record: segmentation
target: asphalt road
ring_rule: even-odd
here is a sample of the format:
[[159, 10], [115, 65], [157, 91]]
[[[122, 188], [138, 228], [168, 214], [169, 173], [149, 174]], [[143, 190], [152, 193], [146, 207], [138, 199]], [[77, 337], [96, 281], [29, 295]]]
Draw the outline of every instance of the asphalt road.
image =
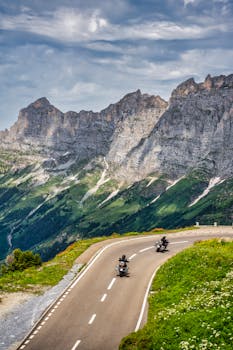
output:
[[[122, 338], [131, 332], [143, 326], [146, 321], [146, 298], [152, 276], [159, 266], [176, 253], [191, 245], [198, 239], [204, 239], [214, 236], [233, 238], [233, 228], [223, 231], [219, 228], [205, 229], [171, 234], [167, 236], [170, 242], [168, 249], [165, 253], [156, 253], [154, 245], [160, 236], [147, 236], [114, 241], [103, 248], [95, 255], [83, 271], [78, 275], [76, 279], [63, 294], [51, 307], [23, 342], [17, 349], [34, 350], [113, 350], [117, 349]], [[124, 253], [129, 259], [129, 277], [118, 277], [115, 268], [119, 258]]]

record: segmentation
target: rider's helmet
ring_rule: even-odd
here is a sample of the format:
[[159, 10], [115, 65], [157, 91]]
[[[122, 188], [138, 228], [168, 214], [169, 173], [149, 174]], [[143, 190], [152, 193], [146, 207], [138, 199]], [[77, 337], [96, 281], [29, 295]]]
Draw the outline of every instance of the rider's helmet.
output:
[[164, 236], [163, 235], [162, 240], [166, 240], [166, 236]]
[[122, 256], [122, 260], [125, 260], [126, 259], [126, 255], [123, 254]]

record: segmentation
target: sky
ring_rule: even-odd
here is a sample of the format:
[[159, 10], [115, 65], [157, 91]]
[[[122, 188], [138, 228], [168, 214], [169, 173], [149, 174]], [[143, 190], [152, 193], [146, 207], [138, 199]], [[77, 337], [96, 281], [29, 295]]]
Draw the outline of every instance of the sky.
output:
[[216, 76], [222, 74], [227, 75], [233, 73], [233, 0], [65, 0], [0, 0], [0, 131], [10, 127], [17, 119], [20, 110], [41, 97], [47, 97], [49, 101], [63, 112], [86, 110], [99, 111], [118, 101], [126, 94], [140, 89], [142, 93], [158, 95], [168, 101], [173, 89], [182, 82], [191, 77], [197, 82], [203, 81], [207, 75]]

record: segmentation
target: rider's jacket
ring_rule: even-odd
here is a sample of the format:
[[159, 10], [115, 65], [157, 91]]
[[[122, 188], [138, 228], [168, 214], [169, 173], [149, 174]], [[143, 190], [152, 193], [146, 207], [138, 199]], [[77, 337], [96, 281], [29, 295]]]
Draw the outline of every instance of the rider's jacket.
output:
[[126, 257], [125, 259], [121, 257], [120, 259], [119, 257], [119, 262], [124, 262], [124, 266], [127, 266], [127, 262], [129, 262]]

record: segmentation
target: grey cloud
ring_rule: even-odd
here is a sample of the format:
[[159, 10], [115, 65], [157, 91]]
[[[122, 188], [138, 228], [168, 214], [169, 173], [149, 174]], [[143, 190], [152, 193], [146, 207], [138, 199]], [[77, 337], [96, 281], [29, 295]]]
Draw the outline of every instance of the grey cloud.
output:
[[[79, 0], [71, 1], [56, 0], [52, 1], [36, 0], [28, 0], [19, 6], [19, 2], [2, 0], [0, 6], [1, 47], [0, 60], [1, 95], [0, 112], [0, 130], [16, 121], [18, 110], [41, 96], [47, 96], [53, 104], [63, 111], [71, 110], [91, 109], [97, 111], [118, 100], [125, 94], [138, 88], [147, 93], [159, 94], [164, 98], [168, 99], [173, 88], [182, 81], [192, 76], [201, 82], [209, 72], [212, 75], [232, 73], [232, 9], [228, 1], [198, 1], [185, 7], [183, 0], [146, 1], [134, 0], [130, 1], [122, 0], [118, 2], [112, 1]], [[224, 6], [228, 6], [230, 12], [223, 15]], [[8, 11], [1, 12], [3, 5]]]
[[206, 21], [205, 26], [196, 24], [185, 24], [173, 22], [161, 21], [151, 21], [130, 23], [127, 25], [114, 24], [109, 22], [106, 18], [101, 15], [100, 11], [96, 10], [91, 13], [81, 13], [77, 10], [66, 8], [60, 8], [52, 13], [47, 13], [43, 16], [39, 16], [26, 13], [22, 13], [15, 16], [0, 16], [0, 28], [4, 30], [13, 31], [18, 30], [48, 37], [65, 43], [74, 42], [87, 42], [91, 40], [106, 40], [110, 41], [117, 40], [136, 40], [140, 39], [155, 40], [175, 40], [201, 38], [208, 37], [214, 32], [228, 32], [228, 27], [227, 23], [209, 23]]

